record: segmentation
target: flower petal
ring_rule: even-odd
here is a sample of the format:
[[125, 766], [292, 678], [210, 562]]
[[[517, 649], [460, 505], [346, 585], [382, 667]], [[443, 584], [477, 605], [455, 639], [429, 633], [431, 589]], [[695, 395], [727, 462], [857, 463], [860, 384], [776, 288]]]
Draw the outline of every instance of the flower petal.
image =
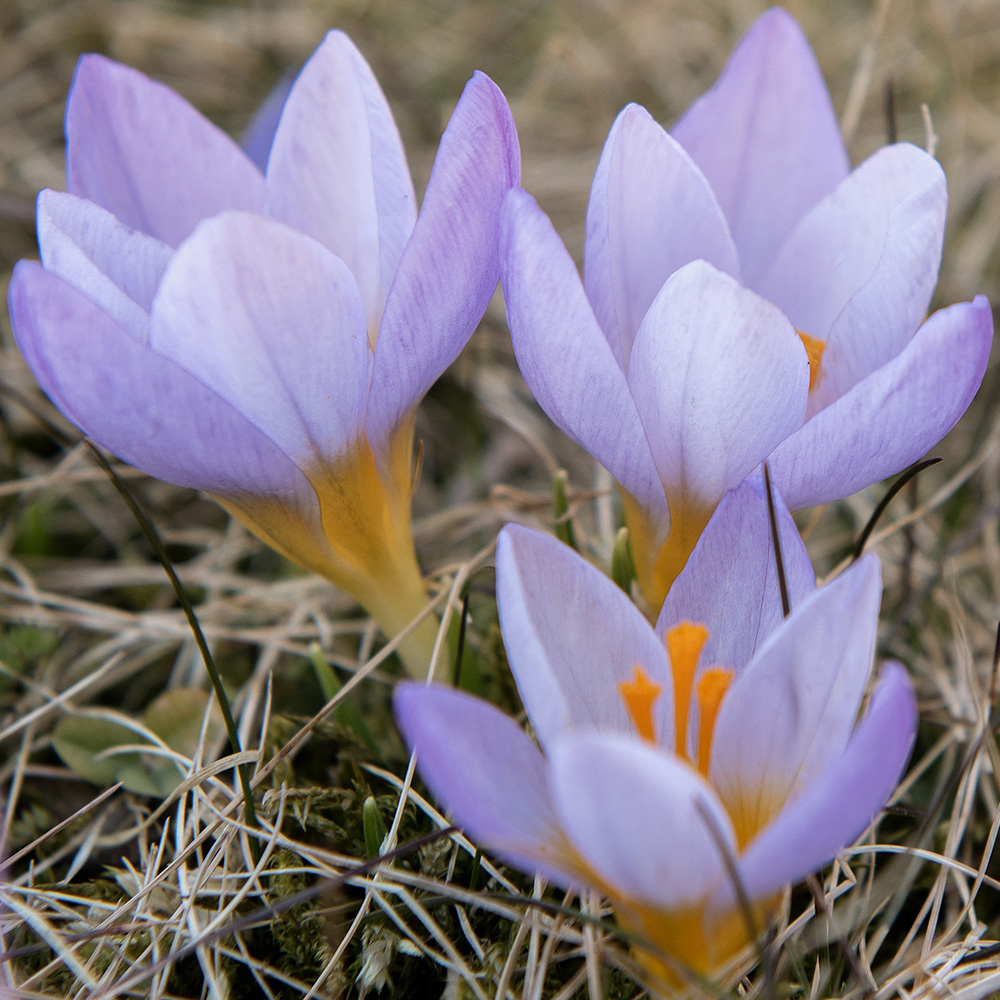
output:
[[759, 17], [733, 53], [715, 86], [691, 106], [671, 132], [706, 176], [728, 221], [740, 258], [742, 280], [752, 287], [801, 217], [847, 176], [849, 165], [830, 98], [809, 44], [791, 15], [777, 7]]
[[552, 795], [564, 832], [586, 865], [599, 877], [602, 887], [633, 900], [674, 911], [699, 902], [723, 875], [725, 869], [712, 827], [735, 856], [735, 839], [727, 815], [709, 785], [683, 761], [632, 738], [606, 733], [571, 732], [554, 743], [549, 753]]
[[[749, 846], [739, 864], [743, 884], [752, 900], [765, 897], [827, 864], [839, 850], [855, 841], [887, 801], [897, 784], [912, 748], [918, 716], [913, 690], [903, 666], [891, 662], [884, 667], [867, 712], [859, 724], [842, 756], [835, 760]], [[725, 888], [714, 897], [712, 906], [732, 906]]]
[[650, 304], [670, 274], [692, 260], [703, 259], [735, 277], [740, 276], [737, 255], [724, 218], [706, 179], [681, 146], [654, 121], [645, 109], [632, 103], [619, 114], [608, 136], [594, 179], [588, 207], [584, 276], [588, 296], [621, 367], [626, 371], [634, 337]]
[[[747, 664], [758, 647], [783, 620], [783, 615], [764, 484], [760, 477], [751, 477], [725, 495], [703, 532], [688, 561], [669, 590], [655, 630], [661, 635], [687, 619], [707, 625], [709, 635], [701, 656], [701, 667], [718, 665], [739, 670]], [[815, 576], [806, 548], [777, 489], [773, 492], [785, 575], [791, 606], [796, 607], [815, 587]]]
[[152, 316], [151, 343], [155, 350], [188, 370], [264, 432], [307, 473], [338, 458], [362, 433], [370, 360], [362, 306], [354, 280], [342, 261], [312, 239], [264, 217], [228, 212], [202, 224], [171, 260], [155, 301]]
[[485, 312], [499, 279], [498, 241], [500, 211], [504, 196], [520, 177], [520, 155], [515, 127], [506, 100], [493, 82], [482, 73], [476, 73], [466, 86], [443, 135], [418, 220], [401, 259], [386, 304], [376, 346], [369, 414], [371, 440], [385, 439], [461, 351]]
[[156, 291], [172, 252], [167, 245], [139, 231], [128, 229], [113, 215], [94, 203], [67, 193], [45, 190], [39, 194], [37, 205], [37, 229], [42, 261], [46, 269], [72, 284], [103, 309], [112, 319], [138, 339], [146, 340], [149, 333], [149, 313]]
[[611, 580], [555, 538], [523, 527], [508, 525], [500, 534], [497, 555], [497, 598], [506, 650], [521, 698], [542, 747], [570, 727], [591, 726], [635, 735], [635, 728], [619, 694], [618, 683], [630, 679], [635, 663], [643, 667], [653, 681], [664, 687], [655, 705], [655, 730], [660, 743], [673, 745], [673, 710], [672, 681], [664, 646], [634, 604]]
[[511, 719], [481, 699], [442, 686], [399, 683], [394, 691], [394, 708], [398, 725], [407, 743], [417, 754], [418, 770], [432, 792], [473, 839], [481, 841], [526, 872], [541, 871], [565, 885], [574, 879], [561, 855], [563, 840], [552, 804], [545, 760], [536, 746]]
[[803, 427], [777, 447], [770, 460], [772, 474], [791, 510], [843, 498], [908, 466], [937, 444], [964, 413], [983, 379], [992, 340], [992, 316], [988, 301], [980, 295], [971, 303], [961, 303], [939, 311], [926, 321], [902, 353], [806, 422]]
[[139, 72], [92, 53], [79, 59], [66, 111], [68, 191], [102, 205], [125, 224], [176, 247], [202, 219], [229, 209], [261, 210], [264, 194], [264, 178], [236, 144], [169, 88], [151, 80]]
[[300, 506], [311, 497], [319, 516], [314, 493], [290, 459], [236, 410], [184, 370], [134, 338], [78, 290], [32, 261], [18, 263], [8, 293], [15, 338], [28, 364], [44, 390], [67, 417], [103, 447], [151, 475], [178, 484], [226, 496], [256, 494], [277, 504]]
[[354, 275], [360, 289], [372, 335], [376, 331], [389, 286], [415, 221], [416, 201], [401, 141], [385, 98], [368, 64], [344, 32], [331, 30], [303, 68], [286, 101], [274, 137], [267, 168], [267, 203], [272, 216], [322, 242], [345, 262]]
[[882, 577], [876, 558], [867, 555], [830, 583], [806, 597], [764, 642], [746, 668], [738, 674], [722, 703], [716, 723], [709, 776], [740, 832], [742, 845], [763, 828], [789, 800], [800, 794], [847, 745], [873, 662]]
[[667, 505], [638, 414], [624, 374], [594, 316], [573, 261], [546, 216], [527, 193], [517, 189], [506, 196], [501, 227], [501, 276], [514, 349], [520, 370], [537, 401], [556, 425], [590, 452], [657, 522], [664, 538], [669, 527]]
[[[685, 266], [668, 279], [647, 313], [635, 340], [628, 380], [665, 493], [693, 506], [713, 508], [725, 493], [749, 475], [779, 442], [801, 425], [805, 415], [808, 386], [808, 364], [802, 343], [782, 313], [773, 305], [700, 260]], [[595, 395], [576, 384], [581, 404], [593, 406]]]
[[817, 205], [798, 225], [757, 289], [781, 307], [797, 329], [826, 342], [820, 377], [811, 401], [813, 410], [827, 404], [902, 351], [924, 318], [936, 282], [944, 234], [947, 194], [944, 174], [935, 160], [915, 146], [901, 144], [884, 148], [865, 161], [832, 194]]

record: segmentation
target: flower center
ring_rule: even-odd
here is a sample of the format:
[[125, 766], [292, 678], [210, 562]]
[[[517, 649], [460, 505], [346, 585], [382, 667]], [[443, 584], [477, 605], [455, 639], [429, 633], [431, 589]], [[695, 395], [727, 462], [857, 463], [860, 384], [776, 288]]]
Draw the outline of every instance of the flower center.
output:
[[796, 330], [806, 350], [810, 370], [809, 383], [809, 392], [813, 391], [819, 377], [822, 357], [827, 343], [800, 331]]
[[[674, 688], [675, 753], [696, 766], [700, 773], [707, 776], [710, 762], [713, 732], [718, 712], [734, 672], [719, 666], [703, 670], [696, 684], [695, 676], [700, 655], [708, 636], [708, 630], [701, 624], [683, 622], [668, 631], [666, 641]], [[639, 736], [652, 743], [657, 742], [653, 708], [663, 686], [652, 680], [642, 666], [634, 664], [632, 679], [618, 683], [619, 693]], [[699, 733], [696, 759], [692, 760], [687, 743], [693, 693], [699, 710]]]

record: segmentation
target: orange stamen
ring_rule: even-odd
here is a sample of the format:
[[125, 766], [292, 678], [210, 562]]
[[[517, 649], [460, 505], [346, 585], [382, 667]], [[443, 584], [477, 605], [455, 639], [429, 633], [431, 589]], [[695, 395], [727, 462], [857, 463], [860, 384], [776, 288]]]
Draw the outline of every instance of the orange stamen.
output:
[[691, 694], [697, 663], [708, 636], [708, 630], [704, 625], [687, 622], [683, 622], [666, 632], [666, 643], [674, 682], [675, 749], [678, 756], [688, 758], [687, 747], [687, 736]]
[[703, 671], [698, 681], [696, 692], [700, 710], [699, 738], [698, 742], [697, 767], [700, 772], [707, 777], [709, 767], [714, 727], [720, 706], [734, 676], [733, 671], [722, 667], [712, 667]]
[[809, 381], [809, 392], [813, 390], [819, 377], [821, 360], [826, 347], [826, 342], [813, 337], [800, 331], [796, 330], [806, 350], [810, 370]]
[[618, 686], [620, 695], [639, 735], [645, 740], [655, 743], [656, 739], [653, 711], [653, 706], [662, 691], [662, 685], [655, 683], [639, 664], [633, 664], [633, 679], [620, 682]]

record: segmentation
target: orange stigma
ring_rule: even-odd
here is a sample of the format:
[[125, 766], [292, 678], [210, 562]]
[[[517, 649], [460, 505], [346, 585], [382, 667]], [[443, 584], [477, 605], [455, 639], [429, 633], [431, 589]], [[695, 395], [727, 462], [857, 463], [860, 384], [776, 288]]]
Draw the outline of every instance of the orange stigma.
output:
[[708, 637], [708, 629], [703, 625], [685, 621], [667, 631], [666, 642], [674, 683], [675, 751], [678, 756], [688, 758], [687, 747], [687, 738], [690, 703], [694, 677], [701, 652]]
[[796, 330], [806, 350], [810, 370], [809, 381], [809, 392], [813, 390], [819, 377], [822, 357], [826, 347], [826, 342], [813, 337], [800, 331]]
[[639, 664], [633, 664], [633, 679], [620, 682], [618, 688], [621, 697], [638, 733], [643, 739], [655, 743], [656, 737], [653, 713], [653, 706], [662, 691], [662, 686], [654, 682]]
[[714, 727], [720, 706], [734, 676], [733, 671], [722, 667], [712, 667], [703, 671], [696, 686], [696, 695], [699, 705], [699, 733], [697, 757], [697, 768], [704, 776], [708, 776]]

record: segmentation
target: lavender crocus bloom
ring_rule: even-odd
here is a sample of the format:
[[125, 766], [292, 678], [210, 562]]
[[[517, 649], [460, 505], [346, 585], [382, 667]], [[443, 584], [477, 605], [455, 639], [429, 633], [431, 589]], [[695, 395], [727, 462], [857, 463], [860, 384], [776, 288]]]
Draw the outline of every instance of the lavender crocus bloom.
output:
[[[851, 173], [829, 96], [808, 44], [791, 16], [776, 8], [762, 15], [739, 45], [714, 88], [696, 102], [668, 134], [638, 105], [627, 106], [613, 125], [596, 171], [588, 210], [583, 283], [546, 217], [523, 191], [508, 195], [503, 224], [503, 281], [515, 351], [528, 385], [551, 418], [608, 469], [621, 485], [643, 593], [655, 612], [720, 497], [769, 453], [773, 478], [793, 510], [842, 498], [908, 465], [940, 440], [968, 406], [984, 374], [992, 336], [991, 310], [983, 297], [926, 316], [940, 262], [947, 202], [945, 178], [934, 158], [905, 142], [881, 149]], [[730, 319], [706, 315], [726, 276], [771, 302], [784, 320], [764, 323], [734, 308]], [[680, 282], [687, 284], [685, 310], [670, 298]], [[791, 379], [784, 370], [794, 355], [800, 371]], [[708, 336], [714, 349], [694, 350]]]
[[560, 542], [521, 527], [504, 528], [498, 549], [498, 603], [510, 663], [540, 748], [509, 718], [487, 703], [450, 689], [405, 684], [396, 693], [396, 716], [427, 784], [466, 831], [522, 870], [542, 872], [559, 884], [595, 888], [608, 898], [649, 974], [667, 988], [681, 983], [684, 971], [717, 972], [752, 937], [726, 864], [731, 861], [760, 926], [770, 916], [784, 887], [823, 866], [864, 830], [890, 797], [910, 752], [916, 723], [915, 696], [900, 664], [886, 664], [860, 722], [857, 716], [872, 668], [881, 585], [878, 562], [869, 555], [819, 591], [787, 510], [780, 517], [793, 610], [782, 619], [763, 499], [752, 484], [726, 496], [680, 575], [656, 631], [617, 587]]
[[[442, 138], [419, 217], [402, 145], [384, 96], [363, 57], [342, 32], [330, 32], [256, 134], [254, 154], [265, 170], [171, 90], [101, 56], [84, 56], [78, 65], [66, 113], [68, 193], [42, 191], [37, 204], [41, 263], [19, 262], [10, 287], [9, 302], [17, 343], [41, 385], [65, 415], [99, 444], [153, 476], [206, 491], [268, 544], [351, 593], [391, 635], [401, 630], [427, 602], [410, 532], [414, 410], [427, 389], [460, 352], [485, 310], [498, 279], [497, 230], [502, 197], [519, 178], [519, 151], [511, 114], [499, 89], [481, 73], [470, 79]], [[430, 622], [403, 651], [413, 672], [423, 671], [434, 629]]]

